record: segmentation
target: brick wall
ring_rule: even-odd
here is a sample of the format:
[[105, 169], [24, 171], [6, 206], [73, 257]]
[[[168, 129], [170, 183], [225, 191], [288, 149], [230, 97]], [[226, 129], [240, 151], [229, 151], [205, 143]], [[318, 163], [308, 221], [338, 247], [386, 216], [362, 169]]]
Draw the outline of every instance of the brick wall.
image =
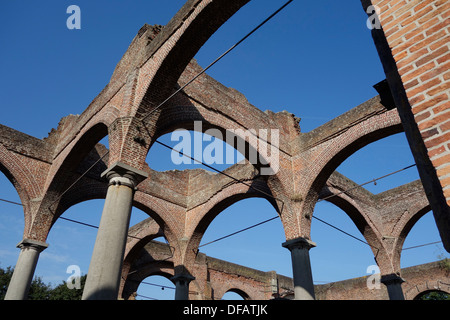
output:
[[450, 78], [450, 53], [449, 49], [450, 39], [449, 26], [450, 2], [444, 0], [412, 1], [378, 1], [384, 6], [381, 7], [383, 26], [386, 30], [387, 39], [392, 48], [393, 56], [395, 60], [417, 123], [432, 162], [435, 167], [446, 197], [447, 203], [450, 204], [450, 113], [449, 100]]
[[[449, 105], [450, 89], [450, 49], [450, 33], [449, 28], [450, 2], [446, 0], [362, 0], [364, 8], [369, 16], [373, 15], [373, 10], [368, 6], [373, 5], [379, 8], [379, 21], [382, 26], [371, 31], [403, 124], [425, 188], [429, 197], [441, 235], [449, 233], [450, 227], [449, 209], [450, 201], [450, 109]], [[444, 244], [449, 251], [450, 241], [444, 238]]]

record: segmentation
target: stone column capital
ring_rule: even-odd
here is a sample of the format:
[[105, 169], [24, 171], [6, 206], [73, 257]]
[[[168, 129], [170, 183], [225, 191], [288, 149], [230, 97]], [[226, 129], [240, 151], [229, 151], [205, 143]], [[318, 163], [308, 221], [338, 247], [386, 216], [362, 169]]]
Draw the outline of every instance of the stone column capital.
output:
[[189, 284], [192, 280], [195, 280], [195, 277], [191, 275], [187, 274], [179, 274], [170, 278], [170, 280], [171, 280], [175, 283], [185, 284]]
[[27, 248], [31, 248], [35, 250], [40, 253], [48, 247], [48, 245], [47, 243], [36, 240], [30, 239], [23, 239], [22, 241], [18, 243], [16, 247], [22, 249]]
[[293, 239], [292, 239], [282, 243], [282, 246], [290, 250], [290, 251], [295, 248], [303, 249], [307, 249], [308, 250], [314, 247], [316, 247], [316, 243], [315, 243], [308, 239], [301, 237]]
[[110, 184], [117, 185], [115, 184], [129, 186], [130, 188], [135, 189], [137, 185], [148, 177], [148, 173], [142, 170], [137, 169], [132, 167], [131, 166], [121, 162], [117, 162], [110, 167], [101, 174], [101, 177], [105, 177], [109, 182]]
[[401, 284], [406, 281], [397, 274], [389, 274], [387, 275], [382, 275], [380, 281], [387, 286], [393, 284]]

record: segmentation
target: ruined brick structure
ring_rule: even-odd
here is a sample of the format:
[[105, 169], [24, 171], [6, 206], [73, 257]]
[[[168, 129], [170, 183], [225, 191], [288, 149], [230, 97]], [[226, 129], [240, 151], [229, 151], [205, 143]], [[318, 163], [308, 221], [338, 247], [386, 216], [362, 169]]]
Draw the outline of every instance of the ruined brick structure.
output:
[[[314, 206], [319, 199], [335, 193], [329, 200], [347, 212], [371, 247], [383, 277], [400, 279], [400, 253], [405, 237], [419, 218], [432, 208], [445, 249], [450, 249], [449, 208], [450, 198], [448, 157], [450, 153], [448, 115], [448, 19], [449, 5], [444, 1], [371, 1], [382, 9], [380, 29], [373, 29], [373, 37], [386, 72], [387, 86], [380, 85], [380, 95], [358, 105], [331, 121], [307, 133], [301, 133], [297, 117], [287, 112], [263, 112], [249, 103], [242, 94], [219, 83], [207, 75], [203, 74], [159, 108], [160, 103], [200, 72], [202, 68], [192, 59], [197, 51], [223, 23], [249, 0], [189, 0], [165, 27], [143, 25], [116, 67], [109, 83], [80, 115], [68, 115], [43, 141], [0, 125], [0, 169], [14, 185], [24, 206], [24, 246], [43, 247], [53, 224], [67, 208], [82, 201], [106, 197], [104, 215], [113, 199], [107, 196], [114, 188], [123, 198], [123, 215], [132, 204], [147, 213], [151, 218], [132, 230], [140, 236], [116, 247], [118, 256], [125, 255], [121, 278], [126, 279], [136, 262], [149, 240], [163, 234], [173, 249], [172, 271], [162, 262], [160, 272], [193, 278], [191, 285], [207, 293], [201, 274], [207, 271], [198, 266], [198, 249], [202, 236], [214, 217], [231, 204], [251, 196], [268, 199], [280, 216], [289, 249], [294, 251], [291, 240], [302, 239], [301, 250], [311, 245], [310, 230]], [[193, 121], [201, 121], [203, 130], [214, 128], [224, 132], [231, 129], [277, 129], [280, 133], [276, 174], [260, 175], [266, 162], [275, 167], [268, 159], [257, 164], [237, 164], [227, 169], [226, 173], [244, 184], [223, 175], [199, 170], [156, 172], [145, 161], [148, 151], [159, 137], [178, 128], [193, 129]], [[374, 196], [362, 188], [339, 194], [356, 184], [334, 171], [346, 158], [369, 143], [402, 131], [406, 133], [422, 180]], [[247, 146], [257, 151], [259, 146], [273, 147], [271, 137], [247, 139], [236, 131], [236, 138], [246, 141]], [[108, 135], [109, 151], [96, 143]], [[68, 189], [97, 160], [96, 165], [74, 185]], [[110, 226], [99, 228], [106, 238]], [[364, 10], [371, 5], [370, 1], [362, 1]], [[108, 169], [106, 176], [100, 174]]]
[[[195, 259], [196, 281], [190, 288], [189, 293], [190, 300], [219, 300], [228, 292], [234, 292], [238, 294], [245, 300], [293, 299], [293, 282], [291, 278], [280, 275], [273, 271], [264, 272], [207, 256], [200, 252]], [[160, 275], [170, 278], [174, 275], [174, 269], [171, 250], [167, 244], [151, 241], [141, 248], [140, 258], [126, 257], [125, 262], [124, 275], [129, 274], [129, 268], [138, 271], [130, 274], [122, 284], [120, 295], [123, 299], [129, 299], [137, 289], [139, 285], [149, 274]], [[439, 291], [450, 294], [449, 271], [448, 260], [444, 260], [402, 269], [402, 275], [405, 281], [403, 288], [406, 300], [413, 300], [430, 291]], [[368, 288], [367, 282], [375, 284], [374, 275], [319, 285], [315, 285], [315, 290], [318, 300], [384, 300], [389, 299], [386, 287], [381, 284]], [[129, 230], [133, 236], [140, 234], [141, 226], [136, 226]]]

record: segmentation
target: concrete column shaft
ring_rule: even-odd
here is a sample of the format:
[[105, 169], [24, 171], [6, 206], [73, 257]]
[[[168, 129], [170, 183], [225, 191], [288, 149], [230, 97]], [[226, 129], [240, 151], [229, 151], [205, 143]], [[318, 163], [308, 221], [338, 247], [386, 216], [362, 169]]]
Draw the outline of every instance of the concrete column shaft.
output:
[[294, 292], [295, 300], [314, 300], [315, 298], [313, 281], [309, 253], [309, 249], [316, 246], [313, 242], [304, 238], [296, 238], [283, 243], [283, 246], [289, 249], [291, 253], [292, 265], [293, 270]]
[[40, 252], [47, 248], [48, 244], [35, 240], [25, 239], [16, 246], [21, 249], [18, 260], [15, 267], [7, 292], [5, 296], [5, 300], [26, 300], [29, 292], [30, 287], [38, 260]]
[[175, 300], [189, 300], [189, 285], [191, 281], [195, 279], [193, 276], [189, 275], [177, 275], [171, 278], [171, 279], [175, 284], [176, 288], [175, 295]]
[[116, 300], [118, 296], [121, 272], [129, 225], [135, 186], [146, 177], [146, 174], [122, 164], [117, 164], [103, 174], [109, 179], [109, 184], [101, 219], [83, 293], [82, 300]]

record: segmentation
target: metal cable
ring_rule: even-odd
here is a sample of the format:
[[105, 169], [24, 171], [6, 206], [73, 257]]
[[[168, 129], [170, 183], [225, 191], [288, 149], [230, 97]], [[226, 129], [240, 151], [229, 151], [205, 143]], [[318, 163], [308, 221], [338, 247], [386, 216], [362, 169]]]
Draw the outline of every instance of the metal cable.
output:
[[248, 33], [241, 39], [217, 58], [199, 73], [196, 75], [185, 84], [178, 89], [167, 98], [151, 111], [141, 120], [142, 122], [146, 119], [157, 110], [170, 100], [177, 94], [189, 85], [224, 57], [248, 38], [265, 24], [280, 12], [288, 5], [294, 0], [289, 0], [282, 6], [252, 30]]

